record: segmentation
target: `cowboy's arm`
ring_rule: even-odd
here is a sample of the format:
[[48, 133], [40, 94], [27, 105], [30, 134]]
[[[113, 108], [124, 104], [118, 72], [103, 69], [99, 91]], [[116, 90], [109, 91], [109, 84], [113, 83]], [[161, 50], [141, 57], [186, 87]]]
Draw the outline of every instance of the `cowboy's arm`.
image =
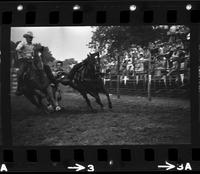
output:
[[18, 58], [23, 57], [25, 56], [23, 54], [24, 42], [20, 42], [17, 46], [16, 49], [18, 57]]
[[22, 50], [24, 46], [24, 42], [21, 42], [17, 45], [16, 50], [18, 52], [22, 52]]

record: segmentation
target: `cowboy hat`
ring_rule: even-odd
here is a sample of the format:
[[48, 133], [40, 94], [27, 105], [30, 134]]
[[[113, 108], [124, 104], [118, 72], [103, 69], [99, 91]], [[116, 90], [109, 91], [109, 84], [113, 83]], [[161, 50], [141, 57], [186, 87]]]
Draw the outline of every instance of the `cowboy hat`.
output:
[[33, 38], [34, 37], [32, 32], [30, 31], [29, 31], [23, 35], [24, 38], [28, 37], [32, 37]]

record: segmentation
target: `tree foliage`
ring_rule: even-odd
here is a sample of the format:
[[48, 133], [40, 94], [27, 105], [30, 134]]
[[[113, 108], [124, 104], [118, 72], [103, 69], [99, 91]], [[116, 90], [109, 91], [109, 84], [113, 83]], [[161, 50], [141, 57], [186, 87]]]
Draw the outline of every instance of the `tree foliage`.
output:
[[[43, 62], [46, 63], [53, 62], [55, 59], [52, 54], [48, 47], [44, 46], [43, 47]], [[34, 45], [37, 50], [37, 47], [41, 47], [43, 46], [39, 43], [37, 43], [35, 44]]]
[[93, 35], [91, 41], [88, 45], [90, 46], [88, 47], [92, 49], [95, 51], [99, 51], [102, 55], [106, 55], [108, 59], [108, 62], [112, 62], [117, 60], [117, 55], [121, 55], [122, 56], [127, 53], [129, 54], [130, 50], [134, 45], [138, 45], [142, 47], [144, 46], [148, 46], [149, 42], [154, 42], [158, 40], [162, 42], [168, 42], [170, 36], [174, 31], [174, 34], [179, 35], [180, 39], [186, 38], [186, 36], [189, 32], [189, 28], [185, 26], [181, 25], [173, 26], [160, 25], [158, 26], [106, 26], [102, 26], [96, 27], [96, 31], [93, 31]]
[[73, 58], [68, 58], [70, 59], [66, 59], [63, 61], [63, 65], [68, 65], [68, 66], [79, 63]]
[[70, 59], [65, 59], [63, 62], [63, 68], [66, 72], [70, 72], [71, 68], [72, 70], [73, 65], [77, 64], [78, 62], [73, 58], [68, 58]]
[[148, 43], [156, 40], [161, 38], [166, 40], [167, 36], [166, 29], [162, 28], [159, 28], [155, 29], [151, 26], [136, 26], [138, 27], [132, 26], [100, 26], [95, 29], [97, 30], [93, 32], [92, 40], [89, 44], [89, 48], [90, 48], [96, 51], [100, 51], [101, 53], [105, 53], [110, 57], [115, 60], [116, 54], [120, 54], [122, 55], [131, 48], [134, 44], [136, 45], [147, 46]]

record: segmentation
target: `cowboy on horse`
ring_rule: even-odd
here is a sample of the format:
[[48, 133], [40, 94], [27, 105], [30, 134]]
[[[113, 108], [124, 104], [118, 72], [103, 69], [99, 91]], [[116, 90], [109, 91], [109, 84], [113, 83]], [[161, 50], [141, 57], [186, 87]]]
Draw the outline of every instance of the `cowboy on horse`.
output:
[[18, 59], [19, 66], [18, 77], [18, 84], [17, 88], [16, 95], [22, 95], [22, 90], [23, 76], [28, 67], [26, 61], [26, 59], [33, 59], [34, 55], [34, 45], [32, 44], [33, 34], [32, 32], [28, 32], [22, 36], [26, 39], [26, 42], [23, 42], [23, 41], [18, 44], [16, 48]]
[[[26, 42], [22, 41], [18, 44], [16, 48], [18, 59], [19, 66], [18, 77], [18, 84], [16, 94], [17, 95], [19, 96], [23, 94], [22, 88], [23, 80], [24, 73], [27, 71], [28, 67], [28, 60], [33, 60], [36, 55], [34, 55], [34, 51], [35, 47], [32, 41], [34, 37], [32, 32], [30, 31], [29, 31], [22, 36], [26, 39]], [[44, 64], [43, 68], [48, 77], [52, 82], [52, 83], [57, 84], [57, 82], [53, 75], [49, 66]], [[40, 68], [37, 67], [38, 76], [40, 77], [42, 83], [42, 79], [40, 71], [42, 71], [40, 66]], [[42, 61], [42, 59], [41, 59], [38, 61]], [[43, 63], [41, 62], [40, 62], [41, 64]]]

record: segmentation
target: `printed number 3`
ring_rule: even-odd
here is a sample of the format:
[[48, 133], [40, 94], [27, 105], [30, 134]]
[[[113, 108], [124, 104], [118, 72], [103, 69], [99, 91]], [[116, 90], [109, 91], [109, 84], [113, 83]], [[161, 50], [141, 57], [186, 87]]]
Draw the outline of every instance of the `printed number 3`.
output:
[[94, 165], [88, 165], [88, 168], [90, 168], [86, 171], [90, 172], [94, 172]]

